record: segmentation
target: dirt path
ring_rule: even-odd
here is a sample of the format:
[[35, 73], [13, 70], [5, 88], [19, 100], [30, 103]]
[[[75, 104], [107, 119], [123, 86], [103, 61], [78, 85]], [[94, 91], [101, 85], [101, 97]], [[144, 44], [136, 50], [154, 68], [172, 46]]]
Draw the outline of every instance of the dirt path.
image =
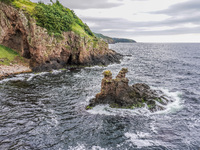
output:
[[32, 72], [32, 70], [28, 67], [21, 65], [12, 65], [10, 66], [0, 65], [0, 79], [3, 79], [4, 77], [8, 77], [7, 76], [21, 73]]

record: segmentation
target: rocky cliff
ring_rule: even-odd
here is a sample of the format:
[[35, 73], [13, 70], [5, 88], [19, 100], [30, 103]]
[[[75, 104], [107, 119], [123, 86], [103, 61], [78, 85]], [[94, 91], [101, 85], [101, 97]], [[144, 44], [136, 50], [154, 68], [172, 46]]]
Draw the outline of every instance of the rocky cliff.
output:
[[35, 71], [41, 71], [54, 69], [61, 68], [67, 65], [87, 65], [85, 66], [94, 65], [106, 65], [110, 63], [119, 62], [121, 55], [112, 50], [108, 50], [108, 44], [103, 41], [96, 38], [91, 40], [89, 37], [79, 35], [71, 31], [62, 33], [63, 38], [59, 38], [54, 36], [50, 36], [45, 28], [36, 25], [36, 20], [30, 16], [27, 12], [22, 9], [17, 9], [10, 5], [5, 4], [1, 2], [0, 3], [0, 44], [4, 45], [17, 51], [24, 57], [30, 59], [30, 67]]

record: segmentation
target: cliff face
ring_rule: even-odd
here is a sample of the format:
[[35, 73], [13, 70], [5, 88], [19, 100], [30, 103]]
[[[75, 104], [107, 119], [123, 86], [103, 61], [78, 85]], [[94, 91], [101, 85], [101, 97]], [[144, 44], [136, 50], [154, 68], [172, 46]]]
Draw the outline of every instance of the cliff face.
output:
[[57, 38], [48, 34], [46, 29], [43, 28], [36, 25], [36, 21], [23, 11], [22, 10], [18, 10], [11, 6], [0, 2], [0, 44], [4, 45], [17, 51], [24, 57], [30, 59], [30, 66], [33, 70], [38, 71], [48, 70], [60, 68], [68, 64], [71, 65], [106, 65], [115, 62], [119, 62], [121, 55], [113, 51], [108, 49], [108, 44], [101, 40], [97, 39], [94, 41], [89, 38], [80, 36], [71, 31], [69, 32], [63, 32], [62, 35], [63, 38]]

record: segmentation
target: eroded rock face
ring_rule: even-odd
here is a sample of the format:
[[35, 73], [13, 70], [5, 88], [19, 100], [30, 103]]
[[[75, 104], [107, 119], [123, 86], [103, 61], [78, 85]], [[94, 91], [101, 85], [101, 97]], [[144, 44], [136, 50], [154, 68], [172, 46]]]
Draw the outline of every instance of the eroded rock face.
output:
[[126, 78], [126, 74], [129, 70], [125, 68], [122, 68], [122, 69], [116, 77], [116, 79], [112, 79], [112, 73], [108, 70], [103, 72], [104, 78], [102, 79], [101, 88], [101, 92], [97, 94], [95, 98], [91, 100], [89, 105], [85, 108], [87, 109], [91, 108], [99, 104], [108, 104], [112, 107], [119, 108], [128, 108], [132, 109], [136, 107], [147, 107], [150, 111], [154, 111], [161, 110], [165, 109], [164, 105], [167, 105], [168, 102], [173, 101], [165, 95], [160, 91], [156, 91], [151, 89], [147, 84], [142, 83], [138, 83], [131, 86], [128, 85], [129, 80]]
[[14, 8], [1, 2], [0, 3], [0, 44], [4, 45], [17, 51], [26, 58], [30, 59], [30, 66], [33, 70], [37, 71], [41, 71], [55, 69], [60, 68], [68, 64], [71, 65], [83, 65], [87, 66], [94, 65], [107, 65], [111, 63], [118, 62], [122, 56], [114, 51], [108, 49], [108, 44], [101, 40], [97, 39], [94, 41], [78, 35], [73, 32], [64, 32], [62, 35], [64, 39], [60, 39], [53, 36], [49, 36], [46, 29], [43, 28], [36, 25], [36, 21], [23, 11]]

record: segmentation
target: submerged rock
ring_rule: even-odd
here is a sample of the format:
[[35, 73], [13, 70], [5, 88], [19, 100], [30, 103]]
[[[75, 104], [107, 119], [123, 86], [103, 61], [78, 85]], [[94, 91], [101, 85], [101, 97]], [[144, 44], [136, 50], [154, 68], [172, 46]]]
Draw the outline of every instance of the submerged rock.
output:
[[90, 103], [86, 108], [86, 109], [90, 109], [95, 106], [99, 104], [108, 104], [112, 107], [117, 108], [127, 108], [132, 109], [138, 107], [145, 107], [151, 111], [153, 112], [159, 110], [164, 110], [167, 103], [171, 101], [169, 98], [160, 91], [153, 90], [146, 84], [142, 83], [138, 83], [131, 86], [128, 85], [129, 80], [126, 78], [126, 74], [129, 70], [126, 68], [122, 68], [118, 75], [117, 74], [116, 79], [112, 79], [112, 75], [111, 71], [108, 70], [103, 72], [104, 78], [102, 79], [101, 86], [101, 92], [97, 94], [95, 98], [91, 100], [90, 99]]

